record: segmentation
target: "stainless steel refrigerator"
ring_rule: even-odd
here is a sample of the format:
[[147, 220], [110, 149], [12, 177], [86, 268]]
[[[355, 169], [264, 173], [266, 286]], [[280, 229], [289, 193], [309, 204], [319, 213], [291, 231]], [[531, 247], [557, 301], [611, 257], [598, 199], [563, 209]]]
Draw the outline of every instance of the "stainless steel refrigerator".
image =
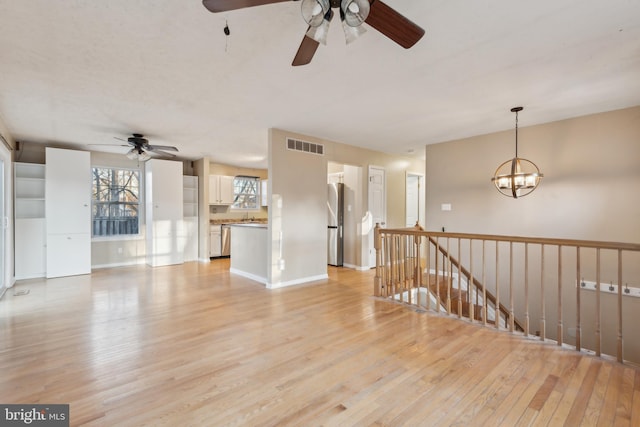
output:
[[343, 266], [343, 231], [344, 209], [344, 184], [340, 183], [328, 184], [328, 264], [335, 266]]

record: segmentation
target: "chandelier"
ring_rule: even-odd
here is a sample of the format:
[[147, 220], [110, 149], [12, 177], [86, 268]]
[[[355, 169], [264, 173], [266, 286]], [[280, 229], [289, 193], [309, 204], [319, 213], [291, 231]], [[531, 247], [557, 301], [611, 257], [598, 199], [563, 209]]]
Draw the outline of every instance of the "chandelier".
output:
[[531, 193], [536, 189], [543, 175], [534, 163], [526, 159], [518, 157], [518, 112], [522, 111], [524, 107], [513, 107], [510, 112], [515, 112], [516, 116], [515, 123], [515, 157], [501, 164], [494, 173], [494, 177], [491, 180], [499, 192], [506, 196], [516, 198], [523, 197]]

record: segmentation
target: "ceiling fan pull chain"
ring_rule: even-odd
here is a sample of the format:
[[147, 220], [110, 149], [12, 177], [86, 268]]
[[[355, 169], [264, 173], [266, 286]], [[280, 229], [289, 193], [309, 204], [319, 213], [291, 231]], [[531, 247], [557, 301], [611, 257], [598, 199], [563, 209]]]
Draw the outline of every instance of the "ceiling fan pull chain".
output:
[[227, 20], [225, 20], [225, 26], [223, 30], [223, 31], [225, 35], [225, 53], [227, 53], [228, 47], [228, 41], [230, 33], [230, 31]]

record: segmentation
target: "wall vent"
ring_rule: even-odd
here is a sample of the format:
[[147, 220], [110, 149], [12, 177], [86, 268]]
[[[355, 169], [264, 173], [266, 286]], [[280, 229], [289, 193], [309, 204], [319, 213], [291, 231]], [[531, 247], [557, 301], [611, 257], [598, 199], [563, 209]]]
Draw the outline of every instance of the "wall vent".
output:
[[291, 138], [287, 138], [287, 149], [292, 150], [299, 151], [319, 155], [324, 155], [324, 146], [321, 144], [317, 144], [305, 141], [303, 141]]

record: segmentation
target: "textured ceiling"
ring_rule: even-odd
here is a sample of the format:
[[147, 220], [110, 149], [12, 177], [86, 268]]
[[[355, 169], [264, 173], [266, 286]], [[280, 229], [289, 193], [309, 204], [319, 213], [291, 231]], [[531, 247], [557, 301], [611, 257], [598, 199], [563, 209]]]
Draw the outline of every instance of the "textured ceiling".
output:
[[[640, 0], [541, 0], [537, 1], [491, 0], [436, 0], [428, 1], [386, 0], [387, 4], [426, 29], [425, 38], [406, 51], [370, 27], [362, 38], [346, 47], [339, 20], [333, 22], [327, 46], [320, 46], [311, 64], [299, 68], [290, 65], [307, 26], [300, 16], [300, 3], [287, 2], [217, 14], [209, 13], [198, 0], [64, 0], [0, 0], [0, 118], [17, 141], [79, 145], [94, 150], [127, 151], [121, 148], [86, 144], [119, 144], [113, 137], [125, 137], [134, 131], [147, 135], [151, 143], [177, 146], [184, 158], [210, 157], [213, 161], [248, 167], [266, 167], [268, 128], [275, 127], [390, 153], [422, 155], [427, 144], [512, 128], [514, 118], [509, 108], [524, 105], [519, 124], [525, 126], [640, 104]], [[229, 38], [222, 33], [226, 21], [231, 31]]]

